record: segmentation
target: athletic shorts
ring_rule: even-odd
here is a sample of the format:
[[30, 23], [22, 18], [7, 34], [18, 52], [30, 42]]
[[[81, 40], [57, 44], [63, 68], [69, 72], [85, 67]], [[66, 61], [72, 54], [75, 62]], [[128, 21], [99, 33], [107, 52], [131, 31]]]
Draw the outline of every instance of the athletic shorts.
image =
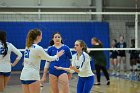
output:
[[55, 76], [59, 77], [61, 74], [66, 73], [67, 75], [67, 72], [63, 70], [54, 70], [56, 71], [49, 70], [49, 73]]
[[0, 75], [6, 76], [7, 77], [11, 75], [11, 72], [0, 72]]
[[21, 83], [24, 84], [31, 84], [37, 81], [38, 80], [21, 80]]

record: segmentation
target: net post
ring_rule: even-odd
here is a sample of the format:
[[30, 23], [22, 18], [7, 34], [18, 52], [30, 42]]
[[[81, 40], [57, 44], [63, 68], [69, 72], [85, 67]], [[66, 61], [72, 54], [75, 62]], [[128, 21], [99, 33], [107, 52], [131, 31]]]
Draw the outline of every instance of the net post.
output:
[[135, 48], [138, 48], [138, 12], [136, 12], [135, 15]]

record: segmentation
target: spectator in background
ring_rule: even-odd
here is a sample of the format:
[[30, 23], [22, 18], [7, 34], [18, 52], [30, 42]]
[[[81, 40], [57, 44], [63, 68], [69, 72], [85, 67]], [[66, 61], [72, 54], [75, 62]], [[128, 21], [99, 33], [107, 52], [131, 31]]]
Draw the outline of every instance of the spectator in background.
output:
[[[118, 69], [118, 71], [119, 73], [121, 68], [120, 67], [121, 63], [123, 63], [123, 69], [126, 75], [127, 66], [126, 65], [126, 55], [125, 50], [119, 50], [118, 53], [118, 58], [117, 56], [118, 62], [118, 67], [117, 65]], [[124, 40], [124, 36], [121, 35], [119, 39], [120, 40], [117, 44], [117, 48], [126, 48], [127, 46], [125, 41]], [[118, 75], [119, 75], [119, 74], [118, 73]]]
[[[116, 75], [117, 71], [117, 67], [118, 63], [117, 59], [118, 53], [116, 50], [111, 50], [110, 53], [110, 60], [112, 65], [112, 69], [113, 69], [112, 75]], [[117, 42], [117, 40], [115, 39], [113, 39], [111, 44], [111, 48], [116, 48]]]
[[[100, 81], [101, 75], [100, 71], [102, 70], [107, 80], [107, 83], [105, 84], [110, 85], [110, 80], [108, 72], [106, 68], [107, 62], [106, 61], [106, 57], [104, 53], [104, 51], [91, 51], [90, 50], [89, 55], [93, 57], [96, 71], [97, 79], [97, 83], [95, 83], [95, 85], [99, 85], [102, 83]], [[91, 42], [93, 46], [93, 48], [103, 48], [103, 46], [101, 42], [101, 41], [96, 38], [93, 38], [92, 37]]]

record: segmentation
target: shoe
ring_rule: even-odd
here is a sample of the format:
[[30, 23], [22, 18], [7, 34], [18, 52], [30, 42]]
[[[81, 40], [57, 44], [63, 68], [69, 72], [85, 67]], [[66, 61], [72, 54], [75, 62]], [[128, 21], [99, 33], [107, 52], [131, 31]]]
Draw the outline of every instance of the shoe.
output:
[[43, 87], [43, 84], [40, 84], [40, 87]]
[[112, 72], [111, 75], [114, 76], [115, 74], [115, 72]]
[[107, 81], [106, 85], [110, 85], [110, 81]]
[[118, 71], [116, 74], [117, 78], [120, 74]]
[[101, 85], [100, 82], [98, 82], [93, 85]]

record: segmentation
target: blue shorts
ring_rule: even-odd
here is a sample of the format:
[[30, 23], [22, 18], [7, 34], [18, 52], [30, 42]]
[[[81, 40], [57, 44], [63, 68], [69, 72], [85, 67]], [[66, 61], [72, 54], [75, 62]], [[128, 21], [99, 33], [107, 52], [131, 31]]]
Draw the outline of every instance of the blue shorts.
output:
[[0, 76], [1, 75], [8, 77], [11, 75], [11, 72], [0, 72]]
[[63, 70], [57, 70], [53, 71], [49, 70], [49, 73], [55, 76], [59, 77], [61, 74], [66, 73], [67, 75], [67, 72]]
[[21, 83], [24, 84], [31, 84], [37, 81], [38, 80], [21, 80]]

